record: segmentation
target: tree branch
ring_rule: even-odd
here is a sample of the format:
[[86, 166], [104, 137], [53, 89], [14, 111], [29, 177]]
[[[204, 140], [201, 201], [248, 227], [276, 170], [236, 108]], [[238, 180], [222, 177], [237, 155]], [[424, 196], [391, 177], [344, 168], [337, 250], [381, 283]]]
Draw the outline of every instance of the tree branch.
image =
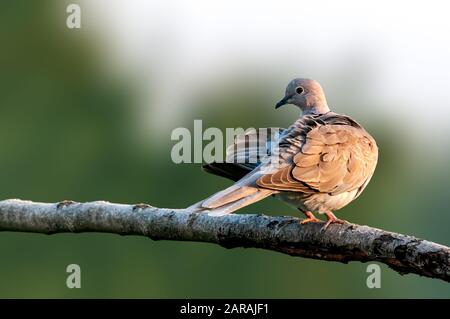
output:
[[302, 257], [341, 262], [358, 261], [362, 262], [375, 261], [382, 262], [401, 274], [412, 273], [433, 278], [437, 278], [450, 282], [450, 248], [429, 241], [365, 226], [350, 224], [339, 225], [331, 224], [326, 231], [321, 231], [322, 223], [299, 224], [299, 219], [293, 217], [233, 214], [221, 217], [212, 217], [205, 213], [194, 213], [186, 209], [174, 209], [158, 208], [143, 204], [135, 205], [114, 204], [102, 201], [85, 203], [66, 201], [58, 203], [38, 203], [13, 199], [0, 201], [0, 231], [14, 231], [50, 234], [60, 233], [99, 232], [113, 233], [123, 235], [139, 235], [148, 237], [154, 240], [171, 240], [215, 243], [227, 248], [242, 247], [262, 248]]

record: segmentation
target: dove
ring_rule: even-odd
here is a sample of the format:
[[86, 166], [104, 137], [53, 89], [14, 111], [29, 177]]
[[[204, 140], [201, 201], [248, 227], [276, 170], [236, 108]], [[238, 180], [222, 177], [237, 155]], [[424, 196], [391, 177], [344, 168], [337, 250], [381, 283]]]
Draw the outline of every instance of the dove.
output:
[[[316, 80], [296, 78], [287, 85], [284, 98], [275, 105], [276, 109], [288, 104], [296, 105], [300, 110], [300, 117], [288, 128], [279, 130], [279, 136], [269, 142], [273, 146], [267, 147], [267, 154], [261, 154], [259, 147], [246, 145], [242, 136], [235, 139], [235, 144], [227, 149], [227, 161], [223, 163], [210, 163], [203, 166], [204, 171], [236, 181], [233, 185], [195, 204], [191, 207], [214, 216], [228, 214], [272, 195], [297, 209], [307, 217], [301, 221], [302, 224], [322, 221], [313, 214], [323, 214], [328, 218], [323, 227], [327, 228], [330, 224], [347, 222], [336, 217], [334, 212], [344, 207], [361, 195], [374, 173], [378, 157], [378, 149], [375, 139], [358, 123], [350, 117], [330, 111], [323, 89]], [[246, 132], [246, 138], [267, 139], [266, 135], [254, 131]], [[247, 159], [256, 154], [258, 160], [251, 163]]]

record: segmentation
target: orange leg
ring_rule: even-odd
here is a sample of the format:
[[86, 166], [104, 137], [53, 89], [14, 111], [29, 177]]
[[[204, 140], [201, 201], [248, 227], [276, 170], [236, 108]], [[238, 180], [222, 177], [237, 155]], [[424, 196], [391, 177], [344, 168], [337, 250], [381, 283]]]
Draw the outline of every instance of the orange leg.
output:
[[319, 222], [320, 220], [314, 216], [312, 212], [308, 211], [304, 212], [304, 214], [305, 214], [307, 218], [303, 220], [299, 223], [304, 224], [311, 222]]
[[347, 223], [347, 221], [339, 219], [330, 211], [328, 212], [327, 213], [326, 211], [327, 221], [323, 227], [322, 228], [324, 231], [329, 225], [334, 223], [341, 224]]

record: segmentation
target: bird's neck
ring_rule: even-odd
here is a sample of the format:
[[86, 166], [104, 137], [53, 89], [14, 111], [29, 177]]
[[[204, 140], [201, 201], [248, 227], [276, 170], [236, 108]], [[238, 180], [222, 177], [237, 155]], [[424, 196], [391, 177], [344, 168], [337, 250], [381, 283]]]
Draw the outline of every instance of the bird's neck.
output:
[[322, 114], [329, 112], [330, 110], [327, 104], [325, 103], [319, 103], [306, 107], [308, 108], [302, 109], [301, 115], [305, 115]]
[[319, 92], [316, 94], [308, 94], [305, 99], [305, 104], [301, 106], [303, 113], [303, 115], [314, 114], [323, 114], [329, 112], [330, 110], [327, 103], [325, 96], [323, 92]]

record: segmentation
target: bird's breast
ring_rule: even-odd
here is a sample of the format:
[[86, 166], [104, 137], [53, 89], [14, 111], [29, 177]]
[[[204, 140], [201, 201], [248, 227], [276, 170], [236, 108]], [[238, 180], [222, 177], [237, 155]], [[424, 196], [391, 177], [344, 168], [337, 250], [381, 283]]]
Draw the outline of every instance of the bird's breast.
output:
[[337, 195], [331, 195], [327, 193], [322, 193], [306, 194], [298, 192], [281, 192], [276, 195], [276, 197], [293, 207], [301, 210], [302, 211], [307, 211], [316, 212], [322, 214], [328, 211], [335, 211], [340, 209], [349, 204], [356, 196], [358, 189], [348, 192], [341, 193]]

